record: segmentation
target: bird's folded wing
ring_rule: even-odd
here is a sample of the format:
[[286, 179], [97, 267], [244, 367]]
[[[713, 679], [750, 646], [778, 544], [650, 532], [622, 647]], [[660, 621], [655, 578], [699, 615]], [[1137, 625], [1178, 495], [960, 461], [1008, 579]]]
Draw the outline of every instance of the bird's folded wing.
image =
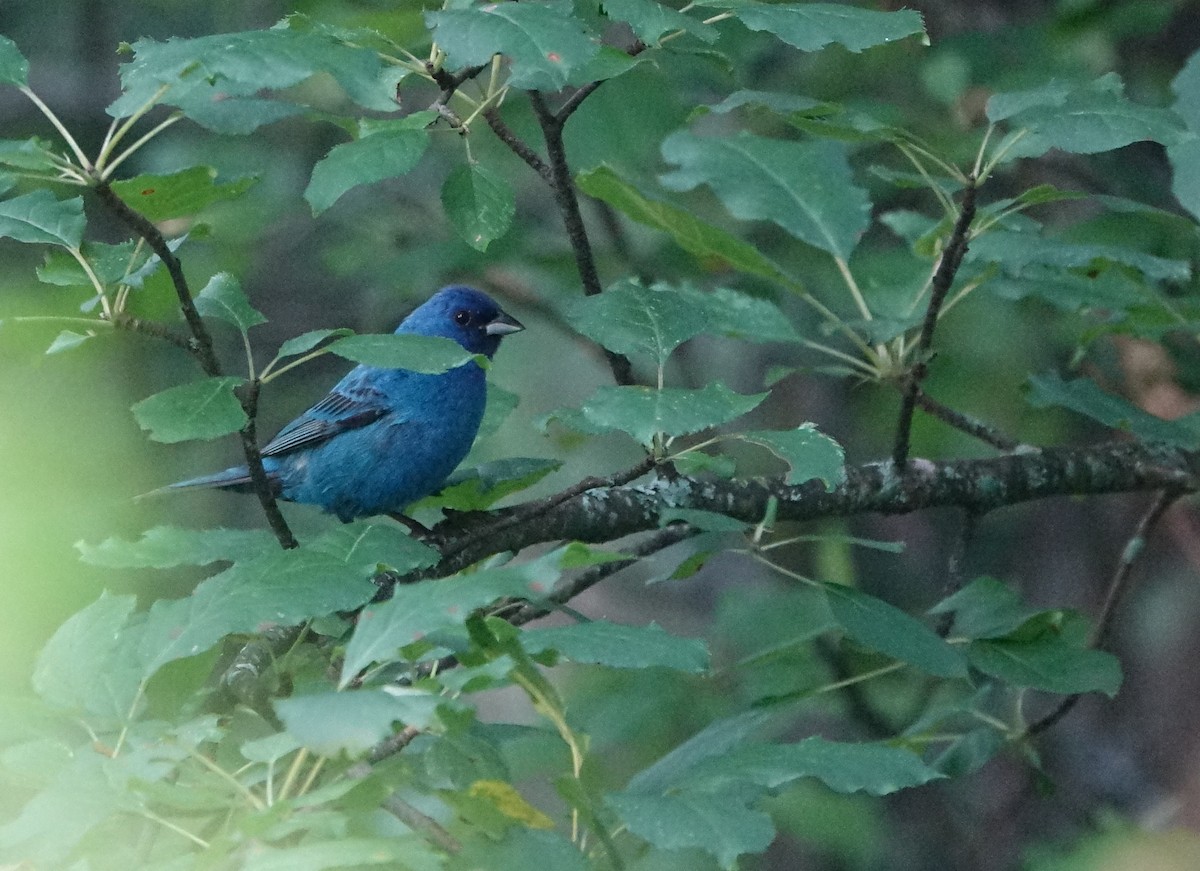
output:
[[316, 446], [343, 432], [364, 426], [380, 419], [390, 412], [383, 393], [365, 385], [343, 385], [337, 386], [323, 399], [283, 428], [261, 451], [262, 457], [277, 456]]

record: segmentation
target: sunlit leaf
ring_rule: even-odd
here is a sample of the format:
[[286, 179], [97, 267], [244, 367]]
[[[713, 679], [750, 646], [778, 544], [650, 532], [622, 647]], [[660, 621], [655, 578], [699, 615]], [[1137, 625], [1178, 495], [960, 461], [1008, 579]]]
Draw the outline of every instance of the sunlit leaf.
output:
[[912, 10], [885, 12], [839, 4], [806, 3], [796, 4], [747, 2], [743, 0], [701, 0], [699, 5], [731, 9], [739, 20], [752, 30], [767, 31], [803, 51], [816, 51], [832, 43], [837, 43], [854, 52], [895, 41], [911, 35], [925, 34], [921, 14]]

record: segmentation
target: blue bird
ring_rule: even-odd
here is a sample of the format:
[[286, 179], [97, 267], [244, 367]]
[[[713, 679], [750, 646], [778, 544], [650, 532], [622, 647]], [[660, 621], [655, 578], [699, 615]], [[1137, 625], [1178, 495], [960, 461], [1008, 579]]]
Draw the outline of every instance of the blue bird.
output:
[[[484, 412], [486, 396], [485, 372], [474, 362], [438, 374], [421, 374], [403, 369], [388, 369], [358, 365], [336, 384], [327, 396], [287, 425], [262, 449], [263, 466], [278, 499], [315, 505], [345, 521], [380, 513], [399, 513], [410, 504], [436, 491], [471, 449]], [[464, 286], [444, 287], [405, 318], [394, 333], [445, 337], [455, 340], [468, 351], [493, 357], [503, 336], [522, 330], [524, 325], [503, 311], [486, 293]], [[245, 465], [170, 485], [167, 489], [214, 487], [245, 492], [251, 488], [249, 472]]]

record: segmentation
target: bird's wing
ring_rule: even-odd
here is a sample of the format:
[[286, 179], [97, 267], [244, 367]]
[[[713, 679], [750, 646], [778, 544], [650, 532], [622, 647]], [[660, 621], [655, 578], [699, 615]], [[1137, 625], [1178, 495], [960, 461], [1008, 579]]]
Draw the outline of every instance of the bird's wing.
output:
[[316, 446], [343, 432], [361, 427], [380, 419], [390, 412], [385, 396], [379, 391], [362, 383], [347, 383], [343, 380], [323, 399], [284, 427], [261, 451], [263, 457], [277, 456]]

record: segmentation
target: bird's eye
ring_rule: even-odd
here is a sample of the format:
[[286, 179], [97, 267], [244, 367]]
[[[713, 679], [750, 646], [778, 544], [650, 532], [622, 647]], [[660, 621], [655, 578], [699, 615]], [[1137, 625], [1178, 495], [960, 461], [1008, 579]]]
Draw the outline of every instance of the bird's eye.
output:
[[453, 318], [456, 324], [464, 327], [470, 325], [472, 318], [471, 311], [465, 310], [459, 310], [454, 313]]

